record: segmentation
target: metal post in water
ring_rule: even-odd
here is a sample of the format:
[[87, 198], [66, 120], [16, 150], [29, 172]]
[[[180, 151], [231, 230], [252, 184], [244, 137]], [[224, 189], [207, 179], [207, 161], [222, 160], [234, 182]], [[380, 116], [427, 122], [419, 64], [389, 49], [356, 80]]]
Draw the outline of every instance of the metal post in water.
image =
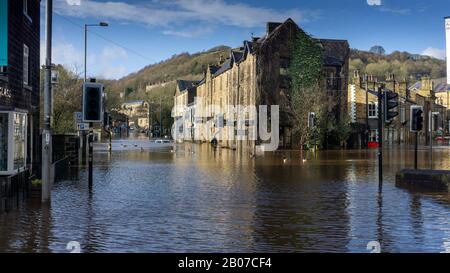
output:
[[381, 192], [383, 180], [383, 158], [382, 153], [383, 135], [382, 131], [383, 123], [382, 121], [383, 117], [382, 109], [383, 109], [382, 105], [383, 97], [383, 92], [382, 87], [379, 87], [378, 90], [378, 147], [379, 150], [378, 155], [378, 159], [379, 167], [378, 165], [379, 174], [378, 172], [379, 178], [379, 189]]
[[418, 166], [418, 133], [416, 130], [415, 135], [415, 144], [414, 161], [414, 169], [417, 170]]
[[89, 152], [88, 172], [88, 183], [90, 191], [92, 189], [93, 181], [93, 124], [91, 121], [89, 124], [89, 134], [88, 138]]

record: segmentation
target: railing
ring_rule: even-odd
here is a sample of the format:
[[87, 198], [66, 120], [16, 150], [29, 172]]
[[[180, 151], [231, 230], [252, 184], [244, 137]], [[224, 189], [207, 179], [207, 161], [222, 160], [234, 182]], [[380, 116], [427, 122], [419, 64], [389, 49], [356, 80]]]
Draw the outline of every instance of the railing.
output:
[[0, 213], [4, 211], [9, 212], [14, 206], [19, 207], [20, 201], [23, 201], [27, 199], [29, 193], [30, 185], [29, 175], [28, 170], [11, 176], [0, 177]]

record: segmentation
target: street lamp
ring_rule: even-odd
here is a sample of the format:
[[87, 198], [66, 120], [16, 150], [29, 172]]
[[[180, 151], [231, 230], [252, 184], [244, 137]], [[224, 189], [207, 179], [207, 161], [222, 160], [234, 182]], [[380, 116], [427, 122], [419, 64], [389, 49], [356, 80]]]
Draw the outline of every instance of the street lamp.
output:
[[[87, 143], [88, 152], [87, 153], [89, 157], [89, 163], [88, 161], [89, 167], [89, 185], [91, 188], [92, 176], [92, 162], [93, 150], [92, 146], [93, 132], [93, 124], [91, 121], [89, 124], [89, 133]], [[87, 80], [87, 33], [88, 27], [92, 26], [93, 27], [107, 27], [109, 23], [103, 22], [101, 22], [97, 24], [85, 24], [85, 29], [84, 27], [85, 33], [85, 47], [84, 74], [84, 81], [86, 84]], [[80, 145], [80, 149], [83, 149], [83, 145]], [[84, 138], [84, 133], [82, 138], [83, 140]]]
[[87, 33], [88, 27], [107, 27], [110, 25], [106, 22], [101, 22], [97, 24], [85, 24], [85, 52], [84, 69], [84, 82], [88, 81], [87, 80]]

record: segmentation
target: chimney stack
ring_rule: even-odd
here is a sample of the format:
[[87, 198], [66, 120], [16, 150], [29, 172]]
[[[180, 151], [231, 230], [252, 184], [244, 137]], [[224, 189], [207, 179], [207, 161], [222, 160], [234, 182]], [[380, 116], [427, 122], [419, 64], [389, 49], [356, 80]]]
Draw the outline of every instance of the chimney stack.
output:
[[450, 85], [450, 16], [449, 16], [445, 18], [446, 37], [446, 50], [447, 72], [447, 84]]

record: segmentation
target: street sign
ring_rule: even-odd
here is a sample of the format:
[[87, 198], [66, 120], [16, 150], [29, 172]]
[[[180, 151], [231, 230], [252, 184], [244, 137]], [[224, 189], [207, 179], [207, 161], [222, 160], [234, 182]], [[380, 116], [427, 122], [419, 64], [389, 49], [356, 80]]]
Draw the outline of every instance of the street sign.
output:
[[83, 123], [83, 113], [81, 112], [75, 112], [74, 115], [74, 119], [75, 123]]
[[77, 131], [89, 131], [89, 123], [77, 123]]
[[8, 66], [8, 0], [0, 0], [0, 66]]

